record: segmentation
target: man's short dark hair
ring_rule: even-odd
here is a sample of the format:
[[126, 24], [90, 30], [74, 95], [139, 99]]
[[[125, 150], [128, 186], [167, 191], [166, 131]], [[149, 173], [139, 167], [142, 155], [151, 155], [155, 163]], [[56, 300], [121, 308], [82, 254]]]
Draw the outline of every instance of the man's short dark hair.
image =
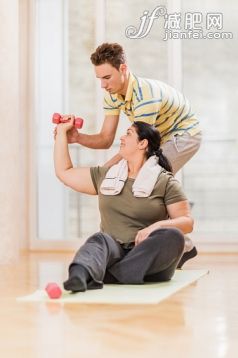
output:
[[122, 46], [117, 43], [103, 43], [102, 45], [98, 46], [94, 53], [92, 54], [90, 58], [93, 65], [97, 66], [105, 63], [109, 63], [110, 64], [118, 70], [119, 70], [120, 65], [126, 63], [126, 59], [124, 51], [122, 47]]

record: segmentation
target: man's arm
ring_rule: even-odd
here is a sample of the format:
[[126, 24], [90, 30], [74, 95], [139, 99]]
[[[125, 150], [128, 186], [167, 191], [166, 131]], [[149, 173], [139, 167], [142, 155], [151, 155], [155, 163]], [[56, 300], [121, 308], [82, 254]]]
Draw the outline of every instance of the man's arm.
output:
[[[100, 133], [91, 135], [85, 134], [80, 132], [74, 127], [67, 132], [67, 137], [68, 143], [72, 144], [77, 143], [89, 148], [96, 149], [106, 149], [110, 148], [114, 140], [119, 120], [119, 115], [106, 115]], [[54, 139], [56, 138], [57, 132], [57, 127], [55, 127], [54, 132]], [[68, 120], [69, 115], [65, 116], [62, 117]]]
[[116, 164], [121, 160], [122, 160], [122, 156], [118, 153], [117, 154], [107, 161], [103, 166], [106, 167], [110, 167]]
[[[78, 134], [76, 138], [76, 142], [86, 147], [94, 149], [106, 149], [110, 148], [114, 140], [119, 120], [119, 115], [106, 115], [100, 133], [91, 135], [85, 134], [77, 131]], [[74, 132], [72, 131], [77, 129], [73, 128], [69, 134], [68, 132], [68, 143], [72, 143], [71, 139], [70, 137], [72, 132], [75, 135], [75, 131]]]

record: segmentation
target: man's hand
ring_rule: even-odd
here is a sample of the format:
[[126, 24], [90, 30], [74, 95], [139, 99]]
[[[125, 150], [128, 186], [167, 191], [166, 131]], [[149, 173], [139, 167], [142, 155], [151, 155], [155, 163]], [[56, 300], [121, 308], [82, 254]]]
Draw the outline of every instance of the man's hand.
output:
[[75, 127], [71, 127], [73, 128], [71, 129], [67, 132], [67, 139], [69, 144], [78, 143], [79, 132], [78, 131]]

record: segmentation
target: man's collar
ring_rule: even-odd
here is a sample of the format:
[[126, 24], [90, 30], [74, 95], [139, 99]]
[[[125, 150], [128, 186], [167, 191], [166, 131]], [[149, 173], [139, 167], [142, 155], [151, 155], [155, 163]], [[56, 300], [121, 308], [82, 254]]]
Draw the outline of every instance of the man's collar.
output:
[[135, 79], [132, 73], [130, 71], [129, 76], [129, 80], [126, 94], [125, 99], [125, 101], [131, 101], [133, 92], [133, 86]]
[[127, 90], [126, 95], [124, 98], [122, 95], [118, 94], [116, 94], [117, 98], [126, 102], [131, 101], [133, 92], [133, 86], [135, 79], [134, 75], [130, 72], [129, 73], [129, 78]]

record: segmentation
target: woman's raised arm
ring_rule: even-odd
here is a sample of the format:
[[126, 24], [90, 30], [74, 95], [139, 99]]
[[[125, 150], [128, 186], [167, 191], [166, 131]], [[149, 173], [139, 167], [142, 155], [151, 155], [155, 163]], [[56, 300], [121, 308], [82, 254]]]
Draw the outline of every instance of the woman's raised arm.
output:
[[57, 133], [55, 138], [54, 153], [54, 159], [55, 173], [59, 180], [63, 182], [66, 185], [79, 192], [93, 195], [97, 194], [92, 181], [89, 167], [80, 167], [74, 168], [70, 156], [68, 146], [67, 135], [67, 131], [73, 127], [74, 119], [73, 115], [68, 123], [62, 123], [57, 126]]

